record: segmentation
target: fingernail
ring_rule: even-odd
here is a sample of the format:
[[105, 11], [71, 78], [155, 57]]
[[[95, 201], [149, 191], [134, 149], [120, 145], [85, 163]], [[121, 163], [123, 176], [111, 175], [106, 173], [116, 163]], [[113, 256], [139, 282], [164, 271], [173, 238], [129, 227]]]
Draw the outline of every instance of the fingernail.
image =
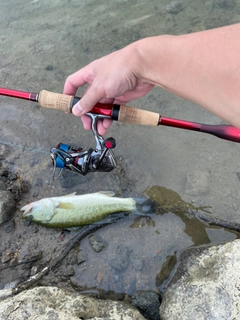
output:
[[79, 102], [77, 103], [73, 106], [73, 107], [72, 111], [74, 115], [79, 116], [81, 116], [83, 113], [83, 109], [81, 107]]

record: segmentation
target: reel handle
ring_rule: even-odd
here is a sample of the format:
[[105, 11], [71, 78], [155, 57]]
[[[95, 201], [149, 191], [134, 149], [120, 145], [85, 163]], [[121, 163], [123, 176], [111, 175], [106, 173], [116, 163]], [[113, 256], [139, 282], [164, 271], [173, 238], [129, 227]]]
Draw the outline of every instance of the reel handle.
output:
[[[113, 120], [132, 124], [136, 124], [153, 126], [157, 126], [159, 123], [160, 115], [157, 113], [136, 108], [123, 105], [111, 104], [107, 104], [97, 103], [90, 112], [94, 114], [99, 114], [104, 116], [109, 117]], [[67, 113], [72, 113], [72, 109], [75, 104], [80, 100], [80, 98], [63, 94], [56, 93], [43, 90], [38, 94], [38, 102], [41, 107], [54, 109], [64, 111]]]

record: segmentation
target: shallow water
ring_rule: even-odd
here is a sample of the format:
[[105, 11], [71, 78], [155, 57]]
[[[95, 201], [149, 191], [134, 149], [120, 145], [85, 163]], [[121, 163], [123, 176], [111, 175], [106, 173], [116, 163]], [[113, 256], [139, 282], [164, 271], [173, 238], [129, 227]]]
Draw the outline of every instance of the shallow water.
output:
[[[209, 135], [164, 127], [153, 128], [114, 123], [107, 134], [116, 138], [117, 146], [114, 151], [118, 161], [118, 168], [110, 173], [100, 173], [90, 174], [84, 177], [65, 172], [62, 178], [53, 184], [51, 180], [53, 171], [49, 155], [50, 148], [61, 142], [85, 148], [95, 147], [92, 134], [83, 130], [80, 120], [74, 116], [50, 110], [41, 109], [34, 103], [0, 96], [1, 118], [0, 143], [7, 145], [11, 152], [3, 160], [26, 181], [30, 187], [30, 193], [24, 198], [25, 202], [48, 196], [58, 196], [76, 191], [81, 194], [103, 190], [113, 190], [119, 196], [143, 197], [146, 190], [154, 186], [161, 186], [178, 193], [184, 201], [194, 203], [197, 207], [210, 205], [213, 216], [239, 222], [240, 149], [238, 144], [222, 140]], [[240, 22], [240, 0], [233, 1], [211, 0], [213, 1], [184, 0], [181, 10], [176, 13], [176, 5], [168, 0], [134, 1], [115, 1], [45, 0], [10, 0], [0, 2], [0, 86], [21, 90], [37, 92], [43, 89], [56, 92], [61, 92], [67, 76], [93, 60], [143, 37], [165, 34], [182, 34]], [[154, 224], [149, 225], [144, 221], [137, 227], [131, 228], [132, 222], [131, 218], [96, 232], [107, 241], [108, 245], [103, 252], [96, 254], [89, 246], [88, 239], [82, 241], [81, 247], [87, 258], [83, 267], [76, 266], [73, 283], [84, 288], [97, 287], [105, 291], [126, 292], [131, 294], [136, 290], [155, 290], [160, 287], [156, 278], [168, 257], [178, 253], [186, 247], [234, 239], [236, 235], [220, 228], [199, 227], [199, 222], [181, 218], [175, 212], [153, 216]], [[212, 124], [222, 124], [221, 120], [196, 105], [172, 95], [156, 87], [151, 93], [130, 105], [158, 112], [165, 116]], [[129, 256], [141, 257], [142, 267], [138, 271], [131, 260], [125, 269], [115, 272], [107, 262], [114, 258], [119, 243], [128, 247]], [[98, 273], [102, 274], [101, 281], [96, 281]], [[84, 89], [79, 89], [80, 96]], [[196, 229], [197, 237], [193, 237]]]

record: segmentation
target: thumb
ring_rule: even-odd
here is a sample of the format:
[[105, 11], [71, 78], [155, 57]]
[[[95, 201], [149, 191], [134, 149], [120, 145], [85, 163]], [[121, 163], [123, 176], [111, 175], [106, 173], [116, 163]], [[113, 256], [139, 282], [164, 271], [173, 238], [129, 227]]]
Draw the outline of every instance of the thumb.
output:
[[76, 116], [80, 116], [88, 112], [102, 99], [104, 95], [99, 92], [99, 90], [93, 90], [92, 85], [86, 92], [82, 98], [73, 106], [72, 113]]

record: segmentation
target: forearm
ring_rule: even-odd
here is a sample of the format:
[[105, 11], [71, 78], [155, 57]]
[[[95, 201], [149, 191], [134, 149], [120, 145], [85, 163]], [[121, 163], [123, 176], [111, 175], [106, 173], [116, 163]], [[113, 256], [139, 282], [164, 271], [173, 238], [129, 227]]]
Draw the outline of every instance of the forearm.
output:
[[159, 86], [179, 96], [192, 101], [205, 108], [234, 125], [240, 127], [240, 24], [230, 26], [186, 35], [176, 36], [163, 36], [148, 38], [141, 40], [135, 44], [135, 49], [138, 53], [140, 78], [155, 85]]

